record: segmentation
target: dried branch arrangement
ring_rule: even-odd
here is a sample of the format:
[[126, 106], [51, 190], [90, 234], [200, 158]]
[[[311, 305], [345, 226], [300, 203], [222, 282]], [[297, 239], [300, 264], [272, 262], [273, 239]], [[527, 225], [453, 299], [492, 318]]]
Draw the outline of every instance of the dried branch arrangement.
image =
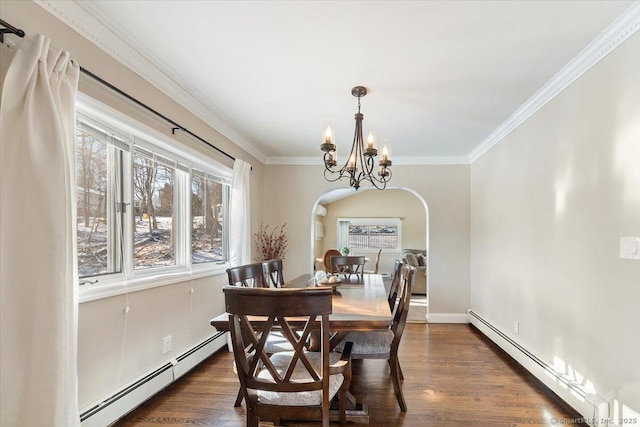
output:
[[274, 259], [284, 259], [287, 251], [288, 241], [285, 229], [286, 223], [279, 227], [274, 227], [273, 230], [269, 231], [269, 226], [265, 226], [261, 224], [259, 229], [255, 236], [255, 241], [257, 249], [258, 257], [255, 261], [262, 261]]

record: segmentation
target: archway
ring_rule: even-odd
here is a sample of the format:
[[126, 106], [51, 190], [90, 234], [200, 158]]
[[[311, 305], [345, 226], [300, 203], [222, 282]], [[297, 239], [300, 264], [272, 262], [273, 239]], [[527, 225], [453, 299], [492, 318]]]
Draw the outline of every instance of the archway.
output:
[[[420, 240], [417, 244], [414, 235], [409, 239], [405, 238], [412, 231], [403, 225], [403, 240], [402, 247], [395, 251], [389, 251], [386, 261], [381, 260], [381, 266], [386, 265], [381, 271], [386, 272], [392, 271], [393, 259], [389, 257], [399, 256], [402, 249], [407, 248], [426, 249], [426, 290], [427, 302], [429, 297], [430, 252], [429, 243], [429, 210], [427, 202], [417, 191], [406, 187], [388, 187], [382, 192], [374, 189], [362, 188], [357, 191], [350, 188], [338, 188], [329, 190], [318, 196], [311, 209], [310, 251], [311, 257], [309, 265], [313, 271], [316, 266], [316, 261], [327, 248], [325, 242], [335, 245], [337, 241], [335, 224], [336, 216], [344, 212], [353, 212], [344, 208], [352, 200], [366, 200], [371, 207], [371, 200], [376, 198], [376, 194], [389, 196], [393, 192], [403, 193], [401, 197], [407, 198], [410, 194], [411, 208], [398, 215], [398, 208], [389, 210], [395, 214], [385, 216], [385, 208], [375, 209], [375, 213], [370, 217], [400, 216], [403, 223], [414, 229], [424, 230], [424, 241]], [[325, 229], [325, 234], [322, 240], [316, 239], [318, 221], [322, 223]], [[325, 217], [320, 217], [316, 215], [318, 206], [329, 207]], [[424, 226], [415, 227], [416, 218], [424, 214]], [[385, 202], [379, 205], [389, 205], [389, 197], [385, 197]], [[340, 212], [331, 214], [332, 205]], [[366, 192], [371, 196], [357, 197]], [[323, 250], [318, 252], [318, 244]], [[427, 303], [427, 316], [429, 303]], [[407, 215], [413, 215], [412, 219]]]

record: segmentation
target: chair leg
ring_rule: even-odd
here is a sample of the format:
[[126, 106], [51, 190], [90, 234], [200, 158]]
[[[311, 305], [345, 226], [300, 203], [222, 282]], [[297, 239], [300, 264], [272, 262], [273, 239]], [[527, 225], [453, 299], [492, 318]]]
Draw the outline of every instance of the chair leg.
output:
[[234, 407], [240, 407], [244, 398], [242, 391], [242, 389], [241, 388], [238, 392], [236, 400], [234, 404]]
[[[400, 364], [399, 360], [397, 360], [397, 365], [398, 369], [399, 377], [401, 380], [404, 380], [404, 375], [402, 370]], [[390, 369], [392, 368], [392, 362], [390, 357], [388, 360], [387, 359]]]
[[340, 426], [346, 426], [346, 402], [345, 404], [346, 396], [346, 391], [341, 390], [340, 389], [338, 393], [339, 413], [339, 420]]
[[400, 382], [399, 364], [398, 364], [397, 356], [391, 358], [390, 363], [391, 373], [391, 377], [394, 389], [398, 403], [402, 412], [406, 412], [407, 408], [402, 389]]
[[259, 425], [259, 419], [257, 415], [253, 414], [248, 411], [247, 413], [246, 424], [247, 427], [258, 427]]

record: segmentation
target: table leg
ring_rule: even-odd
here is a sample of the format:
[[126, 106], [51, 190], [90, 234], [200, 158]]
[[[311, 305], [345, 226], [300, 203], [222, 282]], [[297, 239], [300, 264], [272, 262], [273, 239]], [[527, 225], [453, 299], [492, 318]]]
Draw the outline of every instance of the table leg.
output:
[[[352, 422], [358, 424], [369, 424], [369, 411], [368, 406], [364, 403], [358, 402], [349, 390], [346, 395], [346, 418], [348, 422]], [[336, 397], [332, 402], [330, 414], [330, 421], [339, 421], [338, 402]]]

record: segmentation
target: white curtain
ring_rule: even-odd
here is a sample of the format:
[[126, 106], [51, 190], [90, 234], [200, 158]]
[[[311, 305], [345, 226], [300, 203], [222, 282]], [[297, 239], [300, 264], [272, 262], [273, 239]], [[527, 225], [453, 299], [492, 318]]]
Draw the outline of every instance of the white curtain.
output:
[[348, 237], [350, 222], [348, 221], [338, 221], [338, 229], [337, 248], [338, 250], [343, 247], [348, 246]]
[[230, 262], [231, 266], [236, 266], [246, 264], [251, 262], [251, 249], [252, 245], [250, 217], [250, 177], [251, 165], [237, 158], [234, 163], [230, 205]]
[[75, 241], [76, 237], [75, 148], [75, 99], [79, 75], [79, 66], [70, 60], [68, 52], [51, 48], [49, 39], [41, 35], [25, 39], [10, 65], [4, 84], [0, 109], [0, 362], [1, 379], [0, 400], [0, 426], [53, 426], [60, 427], [79, 426], [77, 379], [77, 273]]

